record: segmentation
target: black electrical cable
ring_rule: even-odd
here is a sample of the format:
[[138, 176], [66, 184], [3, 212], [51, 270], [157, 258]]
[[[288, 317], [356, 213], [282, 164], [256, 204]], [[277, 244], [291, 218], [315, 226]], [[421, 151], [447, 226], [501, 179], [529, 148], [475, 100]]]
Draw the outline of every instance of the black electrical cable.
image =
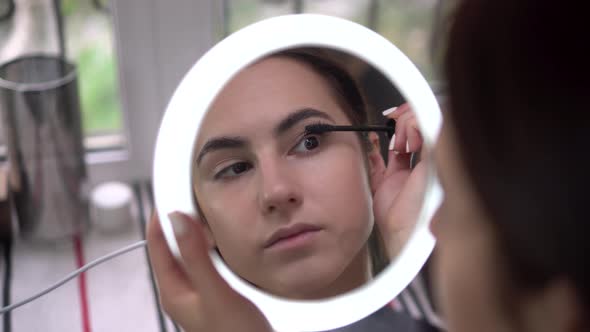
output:
[[[146, 246], [145, 250], [145, 254], [147, 259], [150, 281], [156, 307], [156, 312], [160, 329], [161, 332], [167, 332], [164, 314], [159, 300], [158, 291], [152, 265], [149, 257], [149, 253]], [[138, 203], [139, 209], [138, 208], [139, 216], [139, 222], [143, 240], [147, 239], [146, 238], [146, 226], [147, 222], [146, 220], [150, 216], [146, 216], [144, 212], [144, 205], [147, 203], [142, 199], [141, 190], [141, 183], [133, 183], [133, 189]]]
[[[61, 9], [61, 0], [53, 0], [53, 7], [55, 15], [57, 29], [59, 48], [59, 55], [64, 59], [66, 58], [65, 37], [64, 32], [64, 28], [63, 17]], [[65, 75], [65, 70], [62, 65], [62, 75]]]
[[[155, 203], [154, 199], [153, 190], [153, 186], [151, 181], [149, 179], [147, 183], [148, 196], [150, 207], [152, 207], [152, 210], [154, 210]], [[177, 323], [173, 321], [173, 325], [175, 330], [175, 332], [181, 332], [180, 328], [177, 324]]]
[[[12, 264], [12, 239], [7, 239], [2, 242], [2, 248], [4, 259], [4, 266], [5, 264], [4, 273], [3, 285], [2, 302], [2, 308], [10, 305], [11, 298]], [[11, 312], [6, 312], [3, 316], [3, 332], [12, 332], [11, 316]]]

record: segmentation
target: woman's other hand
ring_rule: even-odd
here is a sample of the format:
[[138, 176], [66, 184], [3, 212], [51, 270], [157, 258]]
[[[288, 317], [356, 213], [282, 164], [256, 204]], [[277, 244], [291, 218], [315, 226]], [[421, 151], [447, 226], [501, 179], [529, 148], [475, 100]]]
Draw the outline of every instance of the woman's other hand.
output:
[[408, 104], [403, 104], [392, 112], [384, 112], [385, 116], [396, 121], [395, 134], [392, 138], [389, 146], [387, 167], [375, 167], [371, 175], [373, 194], [373, 209], [376, 223], [379, 228], [390, 258], [395, 257], [402, 249], [414, 228], [421, 207], [426, 185], [426, 166], [420, 161], [412, 170], [411, 165], [412, 153], [421, 152], [423, 140], [418, 127], [415, 115]]
[[272, 331], [270, 325], [256, 306], [232, 289], [218, 273], [213, 265], [209, 255], [209, 250], [202, 227], [201, 221], [180, 213], [174, 212], [170, 216], [176, 235], [177, 242], [183, 259], [182, 263], [173, 256], [168, 247], [162, 232], [157, 215], [154, 213], [148, 226], [147, 236], [149, 255], [158, 285], [160, 301], [167, 314], [187, 332], [234, 331], [249, 331], [253, 332]]

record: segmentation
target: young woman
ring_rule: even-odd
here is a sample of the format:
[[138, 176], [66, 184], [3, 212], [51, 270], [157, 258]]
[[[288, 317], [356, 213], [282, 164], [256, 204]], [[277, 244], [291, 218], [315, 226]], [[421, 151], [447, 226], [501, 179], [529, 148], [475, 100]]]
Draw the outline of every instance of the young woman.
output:
[[[377, 133], [333, 132], [313, 134], [306, 131], [306, 126], [320, 123], [334, 125], [367, 125], [366, 106], [352, 78], [333, 62], [313, 52], [295, 50], [281, 52], [262, 59], [242, 70], [224, 87], [207, 113], [195, 142], [194, 189], [200, 220], [196, 221], [211, 246], [215, 247], [229, 267], [241, 277], [261, 289], [280, 296], [298, 299], [314, 299], [335, 296], [365, 284], [381, 266], [383, 257], [395, 255], [404, 243], [416, 217], [421, 202], [414, 198], [422, 193], [425, 175], [422, 165], [410, 170], [410, 152], [420, 150], [422, 142], [414, 117], [406, 104], [386, 115], [398, 121], [387, 168], [380, 153]], [[180, 299], [193, 294], [192, 305], [198, 306], [198, 292], [190, 282], [180, 288], [183, 271], [165, 271], [174, 265], [160, 246], [157, 224], [152, 224], [149, 240], [151, 244], [150, 251], [167, 311], [182, 325], [182, 318], [174, 313]], [[186, 224], [186, 216], [175, 214], [170, 216], [177, 232], [193, 227], [195, 223]], [[195, 250], [180, 246], [183, 257], [189, 261]], [[183, 295], [172, 289], [183, 289]]]
[[[587, 97], [590, 68], [588, 49], [586, 45], [585, 11], [580, 3], [557, 4], [553, 2], [500, 0], [474, 0], [460, 2], [452, 22], [445, 64], [450, 93], [449, 106], [436, 154], [440, 178], [445, 192], [445, 200], [433, 226], [438, 239], [436, 275], [439, 298], [450, 331], [540, 331], [577, 332], [590, 330], [590, 267], [585, 254], [589, 252], [587, 216], [590, 160], [587, 153], [590, 144]], [[192, 243], [197, 249], [188, 272], [196, 286], [208, 280], [218, 288], [217, 303], [202, 306], [201, 321], [182, 317], [194, 331], [207, 327], [227, 330], [239, 326], [241, 330], [264, 331], [266, 322], [250, 303], [229, 290], [211, 268], [198, 270], [209, 265], [201, 243]], [[221, 303], [231, 305], [236, 314], [231, 322], [204, 318], [207, 311], [219, 310]], [[203, 289], [200, 300], [215, 298]], [[154, 230], [152, 249], [158, 241]], [[176, 307], [179, 319], [184, 311]]]
[[590, 56], [586, 43], [585, 12], [579, 3], [558, 4], [544, 1], [489, 0], [461, 2], [456, 12], [448, 41], [445, 68], [449, 86], [449, 107], [437, 150], [439, 176], [446, 195], [433, 229], [438, 240], [436, 278], [440, 291], [440, 300], [450, 331], [534, 331], [571, 332], [590, 331], [590, 265], [586, 255], [590, 250], [588, 235], [588, 198], [590, 159], [587, 152], [590, 140], [588, 89], [590, 73]]

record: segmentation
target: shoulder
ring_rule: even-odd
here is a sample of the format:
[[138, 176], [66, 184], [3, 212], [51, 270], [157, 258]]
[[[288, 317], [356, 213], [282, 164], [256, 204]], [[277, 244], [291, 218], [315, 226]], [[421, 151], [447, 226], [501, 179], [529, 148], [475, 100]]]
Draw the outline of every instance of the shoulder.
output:
[[404, 314], [413, 319], [427, 324], [436, 329], [432, 331], [445, 331], [445, 325], [432, 300], [432, 292], [426, 272], [422, 271], [400, 295], [389, 304], [390, 309], [397, 313]]
[[334, 332], [363, 332], [367, 331], [376, 332], [394, 331], [415, 332], [446, 332], [444, 323], [437, 311], [432, 300], [432, 293], [429, 281], [427, 264], [425, 267], [404, 291], [386, 306], [378, 311], [362, 320], [350, 325], [337, 329], [331, 331]]

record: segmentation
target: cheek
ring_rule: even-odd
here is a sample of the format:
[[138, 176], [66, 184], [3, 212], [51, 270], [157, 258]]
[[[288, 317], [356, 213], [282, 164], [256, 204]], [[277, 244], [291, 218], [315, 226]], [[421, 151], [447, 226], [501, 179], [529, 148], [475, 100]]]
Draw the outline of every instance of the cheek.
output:
[[328, 217], [327, 222], [343, 231], [356, 232], [356, 236], [369, 234], [373, 224], [372, 199], [367, 172], [364, 162], [359, 156], [361, 152], [353, 149], [342, 149], [324, 157], [321, 161], [315, 161], [308, 173], [312, 175], [307, 177], [305, 199], [320, 205], [323, 216]]
[[252, 213], [253, 209], [245, 201], [246, 197], [250, 197], [250, 195], [240, 195], [233, 198], [231, 202], [223, 203], [213, 197], [202, 204], [208, 208], [203, 209], [216, 246], [225, 262], [234, 272], [248, 279], [256, 269], [258, 262], [257, 252], [254, 250], [258, 244], [255, 235], [257, 234], [256, 227], [251, 221], [256, 219]]
[[479, 226], [485, 222], [474, 217], [466, 219], [460, 215], [449, 213], [440, 213], [437, 227], [437, 246], [435, 250], [435, 274], [434, 279], [437, 283], [437, 299], [447, 320], [449, 330], [458, 332], [477, 331], [495, 331], [504, 330], [499, 326], [505, 326], [502, 314], [502, 307], [499, 294], [501, 289], [499, 279], [498, 267], [493, 240], [484, 228]]
[[246, 195], [223, 193], [216, 191], [212, 191], [207, 195], [199, 195], [199, 204], [211, 231], [216, 246], [224, 253], [228, 256], [238, 255], [249, 252], [242, 250], [253, 242], [252, 236], [254, 235], [253, 229], [250, 221], [256, 220], [251, 214], [253, 210], [250, 203], [247, 201], [251, 195]]

